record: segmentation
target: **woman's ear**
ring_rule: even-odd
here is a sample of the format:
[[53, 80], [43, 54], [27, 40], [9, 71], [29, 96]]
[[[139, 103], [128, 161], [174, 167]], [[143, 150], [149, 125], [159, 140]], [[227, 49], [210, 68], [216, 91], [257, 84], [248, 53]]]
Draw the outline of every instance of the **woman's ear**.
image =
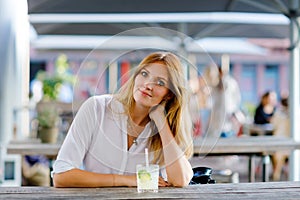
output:
[[173, 99], [174, 94], [172, 93], [168, 93], [164, 98], [165, 101], [167, 101], [171, 99], [172, 97]]
[[162, 100], [162, 102], [167, 102], [170, 98], [167, 96], [165, 96]]
[[172, 95], [166, 95], [162, 100], [160, 104], [162, 104], [166, 105], [172, 97], [170, 96]]

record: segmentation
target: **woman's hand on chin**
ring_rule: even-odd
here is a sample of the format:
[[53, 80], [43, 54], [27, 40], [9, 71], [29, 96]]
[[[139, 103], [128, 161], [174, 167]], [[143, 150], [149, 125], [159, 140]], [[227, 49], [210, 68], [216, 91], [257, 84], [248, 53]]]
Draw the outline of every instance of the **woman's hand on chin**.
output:
[[156, 121], [160, 120], [164, 120], [165, 118], [165, 108], [166, 102], [164, 101], [159, 104], [154, 106], [150, 109], [149, 116], [151, 119], [152, 120], [156, 122]]

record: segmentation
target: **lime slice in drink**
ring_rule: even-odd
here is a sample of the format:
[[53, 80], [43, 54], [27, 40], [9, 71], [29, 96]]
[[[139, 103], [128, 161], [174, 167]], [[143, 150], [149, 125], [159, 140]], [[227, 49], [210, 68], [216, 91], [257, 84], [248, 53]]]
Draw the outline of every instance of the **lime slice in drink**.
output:
[[140, 181], [145, 182], [146, 181], [150, 181], [151, 179], [151, 174], [145, 170], [142, 170], [138, 171], [138, 176]]

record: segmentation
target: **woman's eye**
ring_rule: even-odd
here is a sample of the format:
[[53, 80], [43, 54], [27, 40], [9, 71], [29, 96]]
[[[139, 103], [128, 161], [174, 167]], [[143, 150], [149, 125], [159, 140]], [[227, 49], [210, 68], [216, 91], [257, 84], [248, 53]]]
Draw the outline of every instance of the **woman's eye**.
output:
[[163, 81], [159, 80], [158, 79], [157, 84], [160, 86], [165, 86], [165, 83]]
[[147, 72], [143, 71], [142, 70], [141, 74], [144, 78], [145, 77], [148, 75]]

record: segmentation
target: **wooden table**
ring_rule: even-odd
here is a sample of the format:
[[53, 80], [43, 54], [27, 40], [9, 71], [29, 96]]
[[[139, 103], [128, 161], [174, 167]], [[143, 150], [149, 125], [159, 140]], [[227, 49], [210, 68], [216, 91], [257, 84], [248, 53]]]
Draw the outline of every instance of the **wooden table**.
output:
[[11, 154], [30, 155], [44, 155], [50, 157], [56, 157], [61, 146], [61, 144], [56, 144], [38, 143], [11, 143], [7, 145], [7, 154]]
[[[292, 138], [269, 136], [260, 136], [250, 137], [246, 136], [244, 137], [220, 138], [215, 139], [211, 138], [199, 138], [194, 141], [194, 153], [198, 155], [204, 155], [211, 154], [209, 155], [228, 154], [240, 154], [257, 153], [268, 154], [273, 153], [277, 151], [288, 150], [300, 149], [300, 142], [295, 142]], [[7, 153], [9, 154], [32, 155], [41, 154], [49, 156], [56, 156], [60, 148], [61, 144], [50, 144], [34, 142], [35, 143], [25, 142], [27, 143], [18, 142], [16, 143], [12, 142], [7, 145]]]
[[273, 125], [269, 123], [270, 124], [251, 124], [245, 125], [245, 129], [247, 130], [248, 129], [249, 136], [250, 135], [254, 136], [261, 135], [273, 135], [274, 130], [274, 126]]
[[268, 166], [270, 162], [270, 155], [278, 151], [291, 151], [296, 149], [300, 149], [300, 142], [295, 142], [292, 138], [269, 136], [254, 136], [252, 137], [248, 136], [243, 137], [223, 138], [200, 138], [195, 140], [194, 151], [195, 155], [208, 156], [238, 155], [245, 155], [249, 156], [249, 182], [255, 182], [255, 163], [254, 156], [261, 156], [262, 158], [263, 181], [268, 181]]
[[42, 187], [0, 187], [0, 196], [4, 199], [24, 199], [22, 200], [31, 199], [72, 199], [206, 199], [213, 200], [242, 199], [247, 200], [254, 199], [275, 200], [290, 199], [288, 200], [296, 199], [298, 200], [300, 196], [300, 182], [269, 182], [267, 183], [260, 182], [256, 183], [220, 184], [193, 185], [183, 188], [159, 188], [159, 193], [137, 193], [136, 187], [130, 188], [125, 187], [105, 188], [64, 188]]
[[[262, 163], [263, 175], [263, 181], [268, 181], [268, 174], [267, 170], [269, 162], [269, 156], [277, 151], [287, 150], [291, 151], [296, 149], [300, 149], [300, 142], [295, 142], [292, 138], [288, 138], [271, 136], [257, 136], [253, 137], [247, 136], [246, 137], [220, 138], [215, 139], [209, 138], [205, 139], [203, 138], [194, 140], [194, 151], [195, 155], [208, 156], [239, 155], [245, 155], [249, 156], [249, 181], [254, 183], [255, 179], [255, 169], [254, 156], [261, 156], [263, 161]], [[59, 144], [50, 144], [36, 143], [32, 144], [28, 143], [10, 143], [7, 147], [7, 154], [33, 155], [40, 154], [45, 155], [49, 157], [55, 158], [58, 152], [61, 145]]]
[[295, 142], [292, 138], [271, 136], [240, 136], [242, 137], [222, 138], [199, 138], [194, 141], [194, 153], [202, 155], [211, 154], [247, 154], [251, 153], [266, 154], [271, 154], [278, 151], [300, 149], [300, 142]]

